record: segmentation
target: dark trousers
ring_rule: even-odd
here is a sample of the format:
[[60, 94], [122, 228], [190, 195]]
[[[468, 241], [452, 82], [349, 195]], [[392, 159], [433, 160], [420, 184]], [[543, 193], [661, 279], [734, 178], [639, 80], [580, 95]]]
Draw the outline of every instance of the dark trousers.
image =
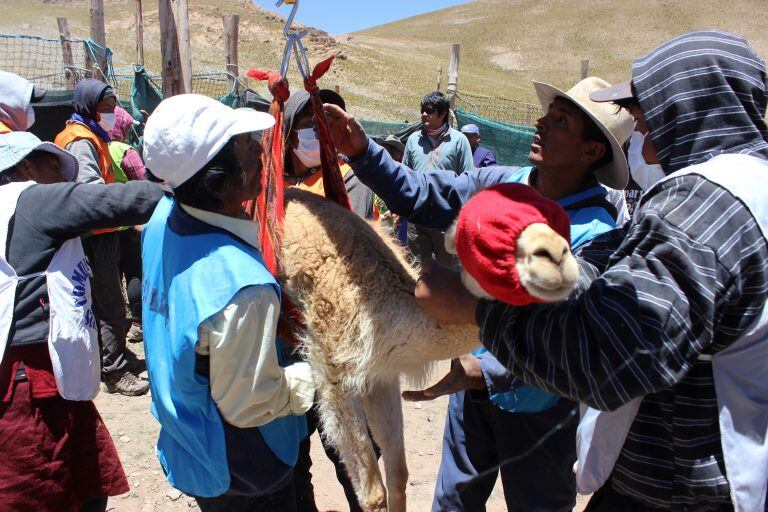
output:
[[121, 277], [125, 279], [127, 291], [127, 297], [132, 321], [137, 322], [141, 321], [142, 294], [141, 281], [142, 277], [141, 250], [140, 234], [135, 230], [131, 228], [119, 232], [120, 256], [119, 269], [120, 267]]
[[[355, 493], [352, 483], [335, 449], [323, 440], [322, 429], [317, 410], [316, 402], [306, 415], [308, 430], [308, 435], [300, 445], [298, 459], [294, 469], [294, 484], [296, 491], [297, 508], [298, 512], [318, 512], [314, 497], [314, 488], [312, 482], [311, 468], [312, 464], [310, 452], [310, 437], [315, 431], [319, 431], [325, 453], [334, 466], [337, 478], [343, 489], [351, 512], [363, 512]], [[378, 447], [374, 442], [374, 448], [377, 459], [381, 455]]]
[[267, 495], [257, 497], [237, 496], [224, 495], [212, 498], [195, 497], [196, 502], [202, 512], [297, 512], [296, 501], [293, 484], [289, 483], [278, 491]]
[[657, 512], [662, 509], [650, 507], [636, 501], [629, 497], [614, 490], [609, 479], [600, 489], [593, 494], [584, 512]]
[[120, 239], [117, 231], [83, 238], [83, 245], [91, 270], [91, 290], [93, 301], [93, 310], [98, 322], [103, 374], [124, 370], [127, 363], [125, 356], [127, 322], [125, 301], [122, 291], [122, 282], [119, 265], [120, 261]]
[[450, 268], [458, 268], [458, 260], [456, 256], [449, 253], [445, 250], [444, 235], [442, 231], [435, 229], [422, 227], [409, 222], [407, 226], [408, 247], [412, 253], [421, 263], [429, 259], [434, 259], [439, 263]]
[[[570, 415], [577, 405], [564, 399], [548, 410], [538, 413], [511, 413], [501, 409], [486, 397], [474, 399], [474, 392], [459, 392], [451, 396], [445, 430], [441, 463], [438, 475], [432, 512], [480, 512], [484, 510], [500, 471], [507, 508], [511, 512], [570, 512], [575, 505], [576, 487], [572, 468], [576, 459], [575, 439], [578, 414]], [[540, 446], [527, 453], [533, 447], [549, 435]]]

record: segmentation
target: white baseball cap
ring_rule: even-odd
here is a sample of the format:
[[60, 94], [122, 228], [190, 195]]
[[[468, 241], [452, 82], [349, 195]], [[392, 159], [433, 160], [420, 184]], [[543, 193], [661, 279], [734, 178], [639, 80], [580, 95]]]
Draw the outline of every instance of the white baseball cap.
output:
[[0, 135], [0, 174], [15, 166], [34, 151], [43, 151], [49, 153], [58, 158], [60, 165], [60, 172], [65, 181], [72, 182], [77, 178], [79, 167], [77, 158], [69, 152], [50, 142], [41, 141], [37, 136], [29, 132], [14, 131]]
[[274, 126], [275, 120], [271, 115], [248, 108], [233, 109], [211, 98], [195, 94], [182, 94], [163, 100], [148, 119], [144, 132], [144, 145], [143, 152], [146, 168], [155, 176], [164, 181], [165, 188], [175, 189], [193, 176], [218, 154], [222, 147], [235, 135], [265, 130]]

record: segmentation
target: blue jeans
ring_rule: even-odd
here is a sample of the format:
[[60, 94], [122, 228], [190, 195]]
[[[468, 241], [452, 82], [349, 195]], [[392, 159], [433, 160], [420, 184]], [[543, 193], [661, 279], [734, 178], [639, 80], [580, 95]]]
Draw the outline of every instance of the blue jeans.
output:
[[[483, 512], [500, 471], [507, 508], [511, 512], [570, 512], [575, 505], [576, 489], [572, 468], [576, 460], [575, 442], [578, 417], [577, 404], [561, 398], [554, 407], [539, 413], [511, 413], [501, 409], [487, 398], [487, 392], [472, 392], [451, 394], [445, 429], [441, 465], [438, 474], [432, 512]], [[521, 456], [548, 434], [552, 434], [529, 454]], [[513, 462], [507, 459], [521, 457]]]

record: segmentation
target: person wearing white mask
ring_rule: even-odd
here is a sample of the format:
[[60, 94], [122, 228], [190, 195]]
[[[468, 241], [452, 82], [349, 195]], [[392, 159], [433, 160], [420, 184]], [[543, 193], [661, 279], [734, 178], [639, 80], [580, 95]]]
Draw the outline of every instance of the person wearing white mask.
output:
[[15, 74], [0, 70], [0, 134], [16, 131], [27, 131], [35, 122], [35, 113], [31, 105], [40, 101], [44, 98], [46, 91], [35, 87], [31, 82]]
[[[285, 104], [285, 117], [283, 134], [285, 138], [285, 181], [290, 186], [295, 186], [323, 196], [324, 191], [320, 161], [320, 145], [314, 131], [312, 106], [309, 95], [305, 90], [299, 90], [293, 92]], [[362, 218], [373, 219], [379, 216], [374, 204], [373, 192], [359, 181], [351, 168], [340, 154], [338, 162], [353, 211]], [[343, 98], [337, 92], [327, 89], [320, 89], [320, 97], [323, 102], [336, 105], [344, 110], [346, 106]]]
[[638, 123], [635, 128], [631, 136], [628, 151], [628, 161], [631, 177], [643, 192], [647, 191], [656, 183], [663, 179], [665, 174], [661, 165], [657, 163], [650, 164], [646, 161], [650, 159], [649, 152], [653, 151], [652, 144], [647, 144], [646, 141], [648, 130], [643, 119], [638, 119]]
[[[119, 265], [120, 257], [120, 243], [119, 234], [115, 228], [94, 231], [83, 242], [92, 272], [94, 311], [98, 320], [102, 353], [102, 374], [108, 392], [136, 396], [147, 393], [149, 386], [147, 382], [139, 379], [129, 366], [129, 360], [134, 359], [126, 347], [126, 335], [129, 324], [126, 313], [126, 308]], [[78, 182], [85, 183], [112, 184], [116, 181], [108, 144], [112, 140], [107, 133], [114, 127], [117, 98], [111, 86], [96, 79], [85, 79], [77, 83], [74, 92], [75, 112], [55, 141], [57, 145], [73, 153], [79, 162]]]

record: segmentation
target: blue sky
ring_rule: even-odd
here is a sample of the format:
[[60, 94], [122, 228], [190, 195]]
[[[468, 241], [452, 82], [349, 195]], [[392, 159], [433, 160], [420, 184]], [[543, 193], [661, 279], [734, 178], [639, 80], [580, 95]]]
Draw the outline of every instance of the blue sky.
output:
[[[296, 19], [297, 22], [327, 31], [331, 34], [337, 34], [351, 32], [432, 11], [468, 2], [467, 0], [307, 0], [301, 0]], [[262, 7], [275, 11], [287, 17], [292, 6], [286, 5], [276, 8], [277, 0], [252, 0]]]

